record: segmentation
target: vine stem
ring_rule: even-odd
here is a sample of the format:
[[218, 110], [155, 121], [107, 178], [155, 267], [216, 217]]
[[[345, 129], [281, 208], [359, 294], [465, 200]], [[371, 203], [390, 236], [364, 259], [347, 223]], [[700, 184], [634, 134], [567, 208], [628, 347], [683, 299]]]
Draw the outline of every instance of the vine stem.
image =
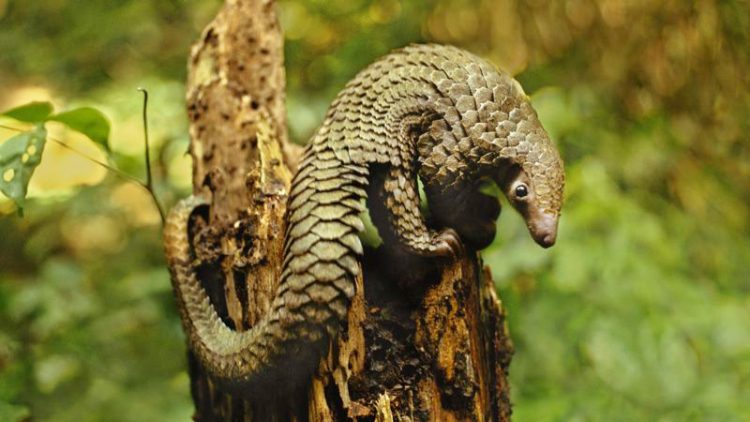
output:
[[165, 212], [157, 196], [153, 186], [153, 179], [151, 167], [148, 126], [147, 110], [149, 94], [145, 88], [139, 87], [138, 90], [143, 93], [143, 100], [142, 115], [144, 135], [144, 149], [146, 172], [147, 180], [145, 186], [149, 193], [160, 215], [162, 226], [165, 224]]

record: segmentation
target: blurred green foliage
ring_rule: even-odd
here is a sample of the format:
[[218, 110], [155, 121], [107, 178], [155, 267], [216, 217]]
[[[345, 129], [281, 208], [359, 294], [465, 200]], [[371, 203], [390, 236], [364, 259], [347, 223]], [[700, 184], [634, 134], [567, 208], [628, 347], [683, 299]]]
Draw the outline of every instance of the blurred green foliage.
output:
[[[556, 247], [542, 251], [530, 240], [519, 217], [506, 206], [496, 243], [484, 253], [508, 312], [516, 352], [511, 369], [515, 420], [750, 420], [750, 146], [750, 17], [746, 1], [657, 2], [613, 0], [442, 0], [423, 2], [356, 0], [281, 1], [282, 21], [286, 34], [289, 122], [293, 137], [302, 143], [316, 127], [332, 97], [360, 68], [391, 49], [412, 42], [432, 41], [463, 46], [517, 75], [566, 160], [567, 198]], [[0, 202], [0, 283], [0, 420], [186, 420], [191, 413], [182, 336], [162, 258], [157, 219], [142, 191], [111, 174], [86, 181], [86, 187], [51, 187], [44, 181], [75, 172], [69, 166], [44, 174], [44, 161], [34, 177], [40, 179], [22, 220], [14, 216], [10, 202]], [[138, 85], [151, 89], [154, 155], [162, 195], [169, 203], [190, 185], [182, 158], [187, 142], [182, 85], [189, 46], [220, 5], [220, 1], [0, 0], [0, 110], [33, 100], [98, 106], [112, 119], [112, 146], [118, 166], [136, 176], [142, 175]]]

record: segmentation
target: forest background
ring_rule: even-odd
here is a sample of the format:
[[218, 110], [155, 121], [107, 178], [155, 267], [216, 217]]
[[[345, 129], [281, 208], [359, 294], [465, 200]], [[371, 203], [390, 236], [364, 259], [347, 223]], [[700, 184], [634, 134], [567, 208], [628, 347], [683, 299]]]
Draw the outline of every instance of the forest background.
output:
[[[400, 2], [393, 0], [287, 0], [279, 2], [286, 43], [289, 127], [294, 141], [303, 144], [320, 122], [330, 100], [357, 71], [390, 50], [414, 42], [448, 43], [466, 48], [518, 77], [566, 161], [566, 201], [557, 245], [548, 251], [538, 248], [528, 236], [521, 219], [505, 205], [496, 240], [483, 254], [496, 279], [516, 349], [510, 372], [515, 420], [695, 420], [738, 421], [750, 419], [750, 44], [750, 4], [742, 0], [663, 1], [629, 0], [452, 0]], [[185, 361], [185, 346], [162, 254], [158, 213], [143, 188], [50, 141], [32, 180], [24, 217], [18, 217], [14, 202], [0, 197], [0, 421], [188, 420], [192, 412]], [[32, 101], [50, 101], [60, 110], [90, 105], [104, 112], [111, 124], [111, 161], [125, 173], [144, 180], [140, 86], [150, 90], [151, 149], [159, 198], [168, 205], [191, 191], [184, 86], [189, 48], [222, 3], [217, 0], [33, 0], [0, 0], [0, 111]], [[101, 146], [57, 123], [47, 124], [51, 136], [96, 159], [107, 160]], [[0, 116], [0, 124], [26, 130], [25, 124]], [[17, 134], [0, 128], [0, 143]]]

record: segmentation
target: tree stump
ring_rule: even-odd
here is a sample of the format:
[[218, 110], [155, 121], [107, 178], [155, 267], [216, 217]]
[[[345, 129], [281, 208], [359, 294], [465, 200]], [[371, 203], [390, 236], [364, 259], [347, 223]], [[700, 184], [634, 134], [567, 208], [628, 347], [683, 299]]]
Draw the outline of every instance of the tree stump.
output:
[[[496, 296], [491, 276], [475, 251], [469, 251], [458, 260], [408, 282], [382, 270], [393, 266], [381, 249], [366, 249], [357, 291], [347, 321], [307, 389], [270, 400], [220, 390], [189, 352], [191, 391], [196, 408], [195, 421], [352, 420], [401, 421], [509, 420], [511, 412], [507, 374], [512, 348], [501, 305]], [[288, 142], [285, 124], [283, 38], [273, 0], [228, 0], [195, 45], [190, 56], [187, 97], [190, 126], [194, 192], [210, 199], [210, 213], [191, 226], [201, 281], [223, 321], [235, 330], [247, 330], [267, 311], [280, 277], [286, 200], [299, 149]]]

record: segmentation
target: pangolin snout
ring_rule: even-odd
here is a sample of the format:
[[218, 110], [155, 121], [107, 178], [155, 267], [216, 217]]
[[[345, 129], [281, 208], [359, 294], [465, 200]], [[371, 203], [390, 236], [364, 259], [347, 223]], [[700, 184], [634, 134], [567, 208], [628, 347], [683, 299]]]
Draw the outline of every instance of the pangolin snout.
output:
[[541, 213], [529, 222], [529, 229], [530, 233], [536, 242], [541, 246], [545, 248], [548, 248], [554, 245], [557, 236], [558, 216], [555, 214], [545, 213]]

